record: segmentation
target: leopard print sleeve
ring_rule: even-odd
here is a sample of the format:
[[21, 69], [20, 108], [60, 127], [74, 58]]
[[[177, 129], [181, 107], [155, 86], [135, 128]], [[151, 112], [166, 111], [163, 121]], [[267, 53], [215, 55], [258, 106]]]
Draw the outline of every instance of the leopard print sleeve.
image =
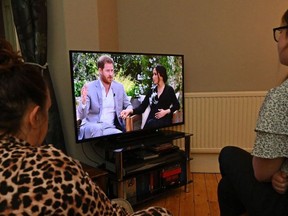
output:
[[[78, 161], [71, 158], [67, 156], [60, 151], [51, 146], [45, 150], [47, 150], [48, 155], [50, 155], [49, 159], [47, 158], [51, 163], [51, 167], [54, 167], [54, 174], [58, 173], [62, 173], [61, 184], [54, 185], [54, 190], [62, 190], [62, 194], [65, 194], [65, 199], [69, 200], [69, 201], [62, 210], [65, 214], [70, 215], [80, 214], [81, 215], [116, 215], [118, 216], [127, 215], [127, 212], [122, 208], [118, 206], [113, 206], [111, 202], [106, 195], [91, 179], [88, 174], [84, 172], [81, 165]], [[64, 163], [58, 162], [62, 160], [66, 162]]]
[[0, 215], [64, 215], [111, 215], [118, 216], [127, 215], [127, 212], [122, 208], [118, 206], [113, 206], [103, 191], [96, 185], [91, 180], [85, 173], [78, 162], [67, 156], [59, 150], [49, 145], [36, 148], [31, 146], [25, 142], [12, 137], [6, 140], [0, 140], [0, 151], [1, 155], [0, 160], [0, 182], [1, 188], [0, 193], [0, 200], [1, 206], [0, 211]]
[[[121, 216], [128, 215], [127, 211], [122, 207], [112, 204], [106, 195], [91, 179], [83, 170], [79, 162], [67, 156], [59, 150], [49, 145], [36, 148], [31, 146], [27, 143], [16, 138], [12, 137], [0, 141], [0, 188], [0, 215], [54, 215], [52, 216], [65, 215], [106, 215]], [[144, 211], [135, 213], [134, 215], [168, 215], [165, 209], [158, 208], [150, 208]]]

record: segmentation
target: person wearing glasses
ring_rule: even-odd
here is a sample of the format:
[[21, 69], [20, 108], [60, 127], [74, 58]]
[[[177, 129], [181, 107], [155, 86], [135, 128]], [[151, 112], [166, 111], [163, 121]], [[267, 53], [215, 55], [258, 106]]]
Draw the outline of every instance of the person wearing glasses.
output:
[[[288, 78], [282, 84], [269, 90], [261, 107], [256, 125], [256, 139], [251, 154], [238, 147], [231, 146], [227, 146], [222, 149], [219, 156], [219, 160], [220, 170], [222, 177], [218, 185], [218, 198], [220, 211], [222, 216], [251, 215], [255, 216], [288, 215], [288, 195], [287, 191], [288, 185]], [[273, 29], [274, 39], [277, 43], [278, 49], [279, 60], [281, 64], [288, 66], [288, 9], [282, 17], [281, 26]]]

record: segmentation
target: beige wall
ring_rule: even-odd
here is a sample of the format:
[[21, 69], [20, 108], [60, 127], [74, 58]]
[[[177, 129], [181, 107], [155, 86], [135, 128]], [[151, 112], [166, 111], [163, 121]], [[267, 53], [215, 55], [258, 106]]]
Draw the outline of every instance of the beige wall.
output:
[[128, 51], [181, 53], [185, 55], [185, 92], [230, 91], [265, 90], [273, 86], [282, 74], [277, 59], [276, 44], [273, 40], [272, 33], [272, 28], [279, 25], [281, 16], [287, 8], [287, 1], [283, 0], [270, 1], [256, 0], [203, 0], [136, 0], [118, 0], [119, 39], [119, 49]]
[[[264, 1], [260, 0], [232, 0], [127, 0], [47, 0], [49, 25], [48, 46], [48, 61], [58, 101], [68, 153], [81, 160], [86, 160], [80, 145], [76, 145], [74, 141], [72, 102], [68, 53], [69, 49], [99, 50], [165, 53], [180, 53], [185, 55], [185, 92], [192, 92], [266, 90], [274, 85], [287, 72], [287, 68], [278, 65], [276, 45], [272, 37], [272, 28], [279, 25], [280, 18], [287, 6], [287, 0]], [[91, 153], [89, 145], [85, 145], [85, 150], [91, 158], [96, 156]]]
[[[98, 50], [104, 46], [107, 50], [118, 50], [118, 40], [116, 20], [117, 11], [115, 0], [87, 0], [83, 1], [77, 0], [52, 0], [47, 2], [48, 14], [48, 62], [58, 102], [59, 110], [61, 118], [66, 146], [68, 154], [82, 161], [93, 164], [91, 161], [87, 160], [87, 156], [93, 160], [96, 157], [93, 150], [89, 144], [82, 146], [75, 143], [74, 124], [73, 118], [72, 101], [71, 78], [70, 73], [69, 50], [75, 49], [84, 50]], [[101, 24], [98, 20], [102, 20]]]

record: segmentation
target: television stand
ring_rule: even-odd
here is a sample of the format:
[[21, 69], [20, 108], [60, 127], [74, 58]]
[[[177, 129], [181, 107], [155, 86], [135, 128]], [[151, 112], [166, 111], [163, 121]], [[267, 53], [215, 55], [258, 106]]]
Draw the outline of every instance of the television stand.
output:
[[[138, 204], [154, 197], [171, 189], [185, 186], [185, 191], [188, 192], [187, 184], [191, 183], [190, 174], [190, 137], [193, 135], [187, 133], [172, 131], [163, 131], [155, 133], [157, 135], [140, 137], [129, 140], [115, 140], [115, 142], [107, 142], [105, 149], [105, 167], [108, 172], [109, 184], [108, 196], [111, 198], [115, 198], [115, 197], [127, 199], [132, 205]], [[185, 147], [183, 151], [173, 144], [173, 141], [179, 139], [184, 139], [185, 143]]]

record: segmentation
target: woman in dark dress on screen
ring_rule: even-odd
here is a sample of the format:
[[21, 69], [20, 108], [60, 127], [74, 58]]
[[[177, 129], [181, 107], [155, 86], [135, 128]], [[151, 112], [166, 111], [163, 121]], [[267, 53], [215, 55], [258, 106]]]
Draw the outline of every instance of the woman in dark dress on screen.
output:
[[176, 97], [174, 90], [170, 85], [166, 84], [167, 78], [167, 73], [165, 68], [161, 65], [157, 65], [153, 70], [153, 76], [152, 76], [154, 87], [151, 88], [141, 104], [137, 108], [133, 109], [128, 109], [124, 110], [121, 114], [122, 118], [126, 118], [130, 114], [142, 114], [149, 105], [151, 109], [149, 113], [148, 117], [144, 126], [144, 129], [151, 128], [155, 128], [169, 126], [172, 122], [173, 113], [177, 110], [179, 110], [180, 106], [178, 99]]

